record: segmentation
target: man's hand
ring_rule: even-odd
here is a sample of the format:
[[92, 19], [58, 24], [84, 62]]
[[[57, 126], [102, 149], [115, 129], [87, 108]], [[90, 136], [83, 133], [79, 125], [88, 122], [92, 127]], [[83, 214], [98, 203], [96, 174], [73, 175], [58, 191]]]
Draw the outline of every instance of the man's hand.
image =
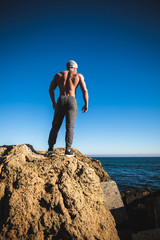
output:
[[56, 103], [57, 102], [53, 103], [53, 109], [57, 108], [56, 107]]
[[84, 105], [82, 109], [83, 114], [84, 113], [88, 111], [88, 106]]

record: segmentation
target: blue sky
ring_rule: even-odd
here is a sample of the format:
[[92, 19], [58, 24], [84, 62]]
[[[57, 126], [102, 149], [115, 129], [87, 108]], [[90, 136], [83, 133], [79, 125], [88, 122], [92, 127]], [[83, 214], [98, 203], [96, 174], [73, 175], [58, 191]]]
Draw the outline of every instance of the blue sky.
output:
[[[75, 132], [73, 146], [85, 154], [94, 155], [160, 155], [160, 44], [160, 1], [135, 0], [93, 1], [66, 1], [62, 0], [56, 1], [39, 1], [35, 0], [14, 1], [8, 0], [1, 3], [0, 17], [1, 21], [0, 28], [0, 79], [1, 83], [0, 94], [0, 145], [6, 145], [28, 143], [33, 145], [35, 149], [44, 150], [48, 148], [47, 141], [54, 113], [48, 91], [50, 83], [56, 73], [65, 70], [67, 61], [73, 59], [78, 63], [79, 67], [78, 71], [84, 75], [89, 93], [89, 110], [86, 114], [82, 114], [83, 100], [79, 87], [77, 91], [78, 113], [75, 126]], [[65, 124], [64, 122], [58, 136], [56, 147], [65, 147]], [[58, 88], [56, 92], [56, 99], [59, 93]]]

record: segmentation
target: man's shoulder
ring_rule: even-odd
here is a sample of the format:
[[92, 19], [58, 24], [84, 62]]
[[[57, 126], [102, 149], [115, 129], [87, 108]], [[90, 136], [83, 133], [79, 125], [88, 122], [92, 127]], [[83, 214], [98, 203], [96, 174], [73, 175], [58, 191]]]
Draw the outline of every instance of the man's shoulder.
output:
[[78, 75], [80, 80], [83, 79], [84, 79], [84, 77], [81, 73], [77, 73], [77, 75]]
[[62, 75], [63, 77], [66, 71], [61, 71], [63, 72], [56, 73], [55, 76], [57, 79], [62, 77]]
[[84, 76], [80, 73], [76, 73], [80, 76]]
[[57, 74], [63, 75], [67, 73], [69, 71], [62, 71], [59, 73]]
[[[61, 77], [60, 78], [67, 74], [69, 72], [67, 71], [62, 71], [58, 73], [57, 72], [55, 76], [57, 77]], [[84, 79], [84, 76], [80, 73], [74, 73], [74, 76], [78, 76], [80, 80], [81, 79]]]

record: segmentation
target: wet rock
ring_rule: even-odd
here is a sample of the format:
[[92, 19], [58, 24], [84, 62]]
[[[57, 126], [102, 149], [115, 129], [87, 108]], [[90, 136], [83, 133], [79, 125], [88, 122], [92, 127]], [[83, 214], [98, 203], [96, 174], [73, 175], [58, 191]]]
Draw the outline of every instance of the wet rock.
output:
[[135, 233], [132, 234], [132, 239], [135, 240], [159, 240], [160, 238], [160, 228], [158, 228], [156, 229], [148, 230]]
[[129, 219], [131, 228], [136, 231], [140, 231], [144, 230], [157, 228], [160, 227], [160, 191], [152, 191], [151, 189], [145, 188], [136, 188], [138, 189], [134, 189], [126, 191], [121, 192], [121, 195], [128, 214]]

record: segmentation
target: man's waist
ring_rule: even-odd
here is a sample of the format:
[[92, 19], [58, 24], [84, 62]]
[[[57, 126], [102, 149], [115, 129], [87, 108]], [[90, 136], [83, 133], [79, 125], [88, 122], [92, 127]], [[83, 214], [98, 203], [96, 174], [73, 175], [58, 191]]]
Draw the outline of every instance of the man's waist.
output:
[[69, 97], [74, 98], [76, 97], [72, 95], [71, 95], [60, 94], [59, 98], [60, 97], [71, 98]]

